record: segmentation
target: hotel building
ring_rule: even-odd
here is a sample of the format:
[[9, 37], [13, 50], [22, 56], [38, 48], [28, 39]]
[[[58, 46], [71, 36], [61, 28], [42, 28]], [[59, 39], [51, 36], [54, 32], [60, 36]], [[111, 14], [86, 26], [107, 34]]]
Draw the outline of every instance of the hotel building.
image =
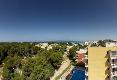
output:
[[88, 54], [85, 55], [86, 63], [85, 61], [86, 73], [86, 80], [117, 80], [117, 47], [88, 47]]

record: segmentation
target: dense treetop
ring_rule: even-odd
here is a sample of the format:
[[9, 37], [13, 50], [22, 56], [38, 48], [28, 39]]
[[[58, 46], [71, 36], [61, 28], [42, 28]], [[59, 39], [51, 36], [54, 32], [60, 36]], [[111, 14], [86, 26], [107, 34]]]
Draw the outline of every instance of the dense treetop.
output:
[[[49, 80], [49, 79], [54, 73], [55, 69], [58, 69], [60, 67], [63, 57], [64, 51], [66, 51], [66, 44], [64, 43], [60, 43], [56, 46], [53, 46], [53, 49], [47, 50], [47, 48], [43, 49], [40, 47], [35, 46], [35, 44], [31, 43], [17, 43], [13, 42], [15, 43], [0, 43], [0, 64], [2, 68], [3, 66], [3, 74], [2, 72], [3, 78], [5, 80]], [[52, 44], [54, 43], [50, 43], [48, 44]]]

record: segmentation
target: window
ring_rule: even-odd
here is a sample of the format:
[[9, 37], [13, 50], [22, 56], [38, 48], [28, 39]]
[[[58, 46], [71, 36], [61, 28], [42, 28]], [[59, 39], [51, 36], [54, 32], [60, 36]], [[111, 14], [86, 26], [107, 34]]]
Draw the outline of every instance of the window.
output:
[[86, 80], [88, 80], [88, 76], [86, 76]]
[[117, 65], [117, 59], [112, 59], [112, 64], [113, 64]]
[[117, 68], [113, 68], [112, 71], [113, 72], [117, 71]]
[[113, 56], [117, 55], [117, 51], [112, 51], [111, 54], [112, 52], [112, 56]]
[[115, 72], [115, 68], [112, 68], [112, 72]]
[[117, 76], [115, 76], [111, 79], [113, 80], [117, 80]]

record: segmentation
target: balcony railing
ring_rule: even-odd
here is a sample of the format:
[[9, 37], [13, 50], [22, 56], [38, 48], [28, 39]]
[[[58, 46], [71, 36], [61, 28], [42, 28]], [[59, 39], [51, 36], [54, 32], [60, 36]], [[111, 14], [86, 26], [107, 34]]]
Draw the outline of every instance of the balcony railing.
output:
[[113, 59], [117, 59], [117, 56], [110, 56], [111, 61]]
[[111, 68], [117, 68], [117, 64], [111, 64]]
[[87, 77], [86, 75], [85, 80], [88, 80], [88, 76]]
[[115, 72], [111, 72], [111, 76], [114, 77], [112, 76], [117, 76], [117, 71], [113, 71]]
[[88, 71], [85, 71], [85, 75], [88, 76]]
[[109, 51], [108, 53], [109, 59], [108, 57], [109, 67], [108, 71], [109, 69], [109, 80], [116, 80], [112, 78], [116, 76], [117, 76], [117, 51]]
[[88, 55], [85, 55], [85, 59], [88, 59]]
[[85, 67], [88, 67], [88, 63], [85, 63]]

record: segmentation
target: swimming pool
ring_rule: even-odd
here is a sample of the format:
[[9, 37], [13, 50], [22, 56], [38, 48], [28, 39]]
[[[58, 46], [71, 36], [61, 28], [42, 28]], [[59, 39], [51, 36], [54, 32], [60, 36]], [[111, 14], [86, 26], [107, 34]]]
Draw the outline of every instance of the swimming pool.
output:
[[70, 80], [85, 80], [85, 70], [81, 68], [77, 68], [79, 69], [74, 69]]

